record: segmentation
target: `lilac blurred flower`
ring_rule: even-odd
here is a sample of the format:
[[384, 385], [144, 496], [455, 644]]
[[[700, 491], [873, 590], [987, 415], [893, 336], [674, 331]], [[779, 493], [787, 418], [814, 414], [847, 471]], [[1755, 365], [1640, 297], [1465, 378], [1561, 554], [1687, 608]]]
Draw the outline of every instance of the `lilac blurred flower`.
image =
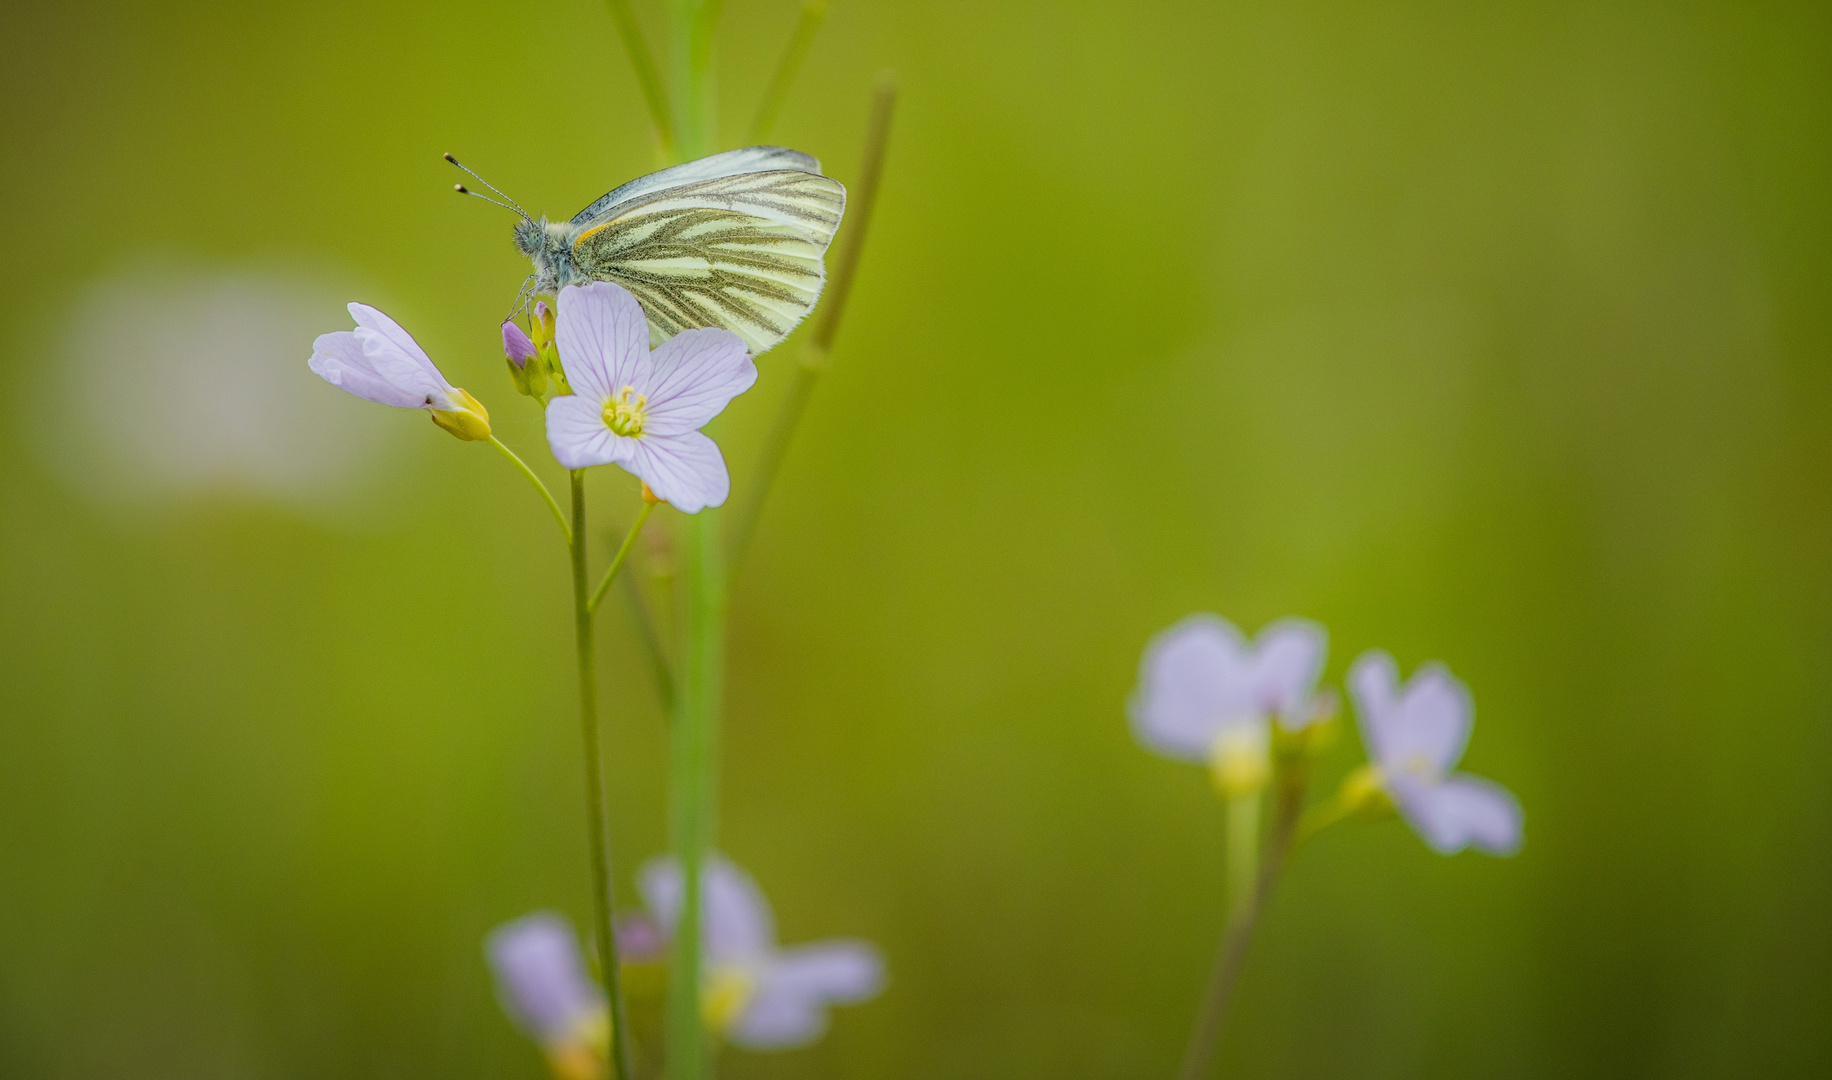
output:
[[756, 380], [757, 373], [741, 337], [721, 329], [695, 329], [678, 334], [650, 354], [648, 321], [636, 299], [613, 283], [599, 282], [586, 286], [569, 286], [560, 291], [556, 339], [572, 395], [556, 397], [547, 406], [548, 441], [556, 458], [568, 470], [614, 463], [640, 478], [662, 500], [689, 514], [724, 503], [729, 491], [729, 476], [717, 445], [699, 430]]
[[1468, 845], [1497, 856], [1513, 854], [1521, 846], [1523, 814], [1518, 801], [1506, 788], [1480, 777], [1451, 772], [1464, 754], [1473, 720], [1473, 703], [1467, 688], [1439, 663], [1427, 663], [1402, 688], [1396, 663], [1389, 654], [1377, 650], [1362, 654], [1350, 669], [1348, 681], [1377, 781], [1417, 833], [1439, 854], [1453, 854]]
[[497, 979], [499, 999], [516, 1024], [542, 1047], [555, 1074], [565, 1080], [592, 1080], [602, 1074], [609, 1027], [605, 995], [588, 975], [573, 928], [564, 917], [550, 912], [537, 912], [498, 926], [486, 937], [486, 954]]
[[[709, 856], [704, 877], [704, 940], [706, 971], [703, 1005], [709, 1025], [736, 1045], [755, 1050], [786, 1049], [814, 1042], [825, 1032], [829, 1005], [861, 1002], [878, 994], [884, 982], [883, 963], [877, 948], [860, 940], [836, 939], [784, 949], [778, 948], [772, 911], [752, 877], [720, 855]], [[650, 910], [670, 935], [680, 911], [683, 888], [678, 862], [669, 856], [651, 861], [641, 872], [640, 886]]]
[[1269, 719], [1276, 715], [1284, 728], [1296, 731], [1308, 724], [1314, 715], [1312, 700], [1328, 643], [1324, 628], [1304, 619], [1285, 619], [1266, 626], [1251, 644], [1229, 621], [1210, 614], [1191, 615], [1155, 636], [1147, 645], [1141, 662], [1138, 686], [1128, 705], [1136, 737], [1149, 749], [1172, 758], [1210, 763], [1223, 794], [1244, 794], [1260, 789], [1270, 776]]
[[427, 409], [438, 426], [464, 441], [481, 441], [491, 437], [487, 411], [473, 396], [447, 382], [425, 352], [405, 330], [378, 309], [354, 302], [347, 308], [359, 327], [354, 331], [332, 332], [316, 338], [309, 368], [330, 383], [366, 400], [395, 407]]

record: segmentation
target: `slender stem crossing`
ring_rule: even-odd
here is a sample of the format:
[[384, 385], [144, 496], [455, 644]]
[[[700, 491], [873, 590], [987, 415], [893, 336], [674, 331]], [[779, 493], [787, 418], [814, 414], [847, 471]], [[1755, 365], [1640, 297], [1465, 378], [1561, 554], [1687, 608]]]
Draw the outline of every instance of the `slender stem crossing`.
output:
[[546, 486], [527, 464], [516, 454], [492, 435], [487, 441], [516, 466], [523, 475], [537, 490], [550, 510], [568, 545], [572, 543], [573, 534], [560, 507]]
[[618, 575], [651, 513], [658, 504], [645, 500], [643, 507], [627, 533], [623, 542], [588, 602], [587, 607], [588, 613], [595, 614], [605, 595]]
[[807, 52], [826, 14], [828, 0], [805, 0], [800, 17], [763, 97], [750, 134], [750, 143], [761, 144], [767, 141]]
[[[669, 1080], [703, 1080], [709, 1073], [708, 1051], [701, 1011], [702, 873], [716, 827], [716, 747], [723, 674], [725, 587], [716, 511], [704, 509], [688, 518], [685, 528], [683, 641], [670, 752], [669, 801], [669, 837], [683, 877], [682, 909], [674, 931], [665, 1016], [665, 1060]], [[684, 161], [710, 154], [715, 139], [711, 53], [720, 0], [670, 0], [670, 60], [676, 154]], [[713, 436], [716, 421], [703, 430]]]
[[629, 576], [620, 576], [628, 614], [651, 667], [659, 704], [664, 715], [673, 718], [675, 707], [673, 673], [647, 604], [635, 579]]
[[1205, 991], [1178, 1076], [1180, 1080], [1203, 1080], [1209, 1072], [1257, 919], [1271, 895], [1289, 852], [1302, 810], [1307, 783], [1302, 770], [1294, 778], [1279, 785], [1275, 814], [1264, 856], [1252, 878], [1252, 890], [1237, 895]]
[[791, 386], [782, 400], [757, 460], [753, 482], [736, 512], [729, 538], [729, 560], [733, 573], [741, 566], [774, 480], [817, 383], [827, 367], [827, 360], [850, 294], [880, 186], [897, 91], [894, 75], [887, 71], [881, 75], [876, 88], [859, 178], [851, 194], [836, 266], [825, 291], [809, 342], [802, 347]]
[[629, 0], [606, 0], [607, 6], [624, 44], [637, 80], [645, 99], [656, 134], [659, 150], [664, 159], [672, 158], [674, 151], [673, 123], [666, 92], [654, 61], [647, 47]]
[[599, 732], [592, 613], [587, 598], [586, 533], [583, 469], [570, 472], [572, 514], [571, 557], [581, 724], [586, 773], [588, 828], [596, 919], [594, 927], [603, 982], [609, 1001], [611, 1028], [608, 1054], [616, 1080], [632, 1080], [630, 1038], [613, 923], [613, 898]]

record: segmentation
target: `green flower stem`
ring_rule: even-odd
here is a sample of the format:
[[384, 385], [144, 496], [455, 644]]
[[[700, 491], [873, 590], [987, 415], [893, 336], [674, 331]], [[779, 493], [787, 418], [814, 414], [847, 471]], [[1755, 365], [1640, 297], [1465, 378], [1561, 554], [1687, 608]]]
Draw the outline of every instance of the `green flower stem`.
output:
[[786, 100], [789, 91], [826, 13], [827, 0], [805, 0], [800, 17], [763, 97], [751, 131], [750, 142], [755, 145], [765, 143]]
[[674, 137], [669, 104], [658, 70], [643, 38], [630, 0], [606, 0], [607, 7], [622, 40], [648, 107], [658, 142], [658, 147], [664, 159], [673, 158]]
[[1306, 843], [1313, 837], [1324, 829], [1348, 818], [1354, 810], [1339, 798], [1330, 800], [1311, 808], [1303, 814], [1297, 825], [1292, 845], [1294, 849]]
[[540, 494], [550, 510], [568, 545], [572, 544], [573, 534], [560, 507], [544, 483], [522, 459], [491, 434], [487, 441], [516, 466]]
[[672, 734], [669, 795], [671, 844], [683, 871], [683, 904], [673, 941], [673, 957], [667, 1003], [667, 1065], [669, 1080], [700, 1080], [709, 1074], [707, 1047], [701, 1015], [702, 871], [716, 831], [719, 721], [723, 683], [726, 595], [717, 517], [705, 509], [689, 518], [685, 532], [685, 631], [680, 688], [676, 698], [676, 717]]
[[1231, 919], [1237, 919], [1250, 903], [1255, 889], [1258, 870], [1261, 796], [1258, 790], [1250, 793], [1233, 795], [1227, 803], [1227, 880]]
[[876, 87], [859, 179], [851, 193], [835, 269], [829, 281], [809, 341], [802, 349], [791, 386], [782, 400], [758, 458], [754, 480], [736, 514], [728, 544], [730, 566], [735, 573], [747, 551], [771, 487], [816, 384], [827, 366], [827, 360], [850, 294], [879, 190], [897, 90], [893, 73], [884, 72]]
[[586, 532], [583, 469], [570, 472], [572, 513], [571, 557], [581, 724], [586, 772], [588, 828], [596, 919], [594, 928], [603, 982], [609, 1002], [611, 1029], [608, 1053], [616, 1080], [632, 1080], [630, 1037], [614, 930], [614, 908], [599, 733], [592, 613], [587, 599]]
[[[1302, 812], [1307, 782], [1301, 769], [1295, 776], [1283, 778], [1279, 784], [1275, 814], [1264, 857], [1252, 878], [1252, 890], [1236, 896], [1223, 940], [1210, 975], [1179, 1073], [1179, 1080], [1202, 1080], [1209, 1072], [1257, 918], [1270, 897], [1283, 866], [1292, 849], [1293, 838]], [[1230, 806], [1231, 834], [1238, 818]], [[1257, 824], [1257, 807], [1251, 816]]]
[[609, 588], [616, 579], [647, 520], [657, 504], [645, 499], [642, 509], [633, 523], [615, 557], [588, 601], [587, 608], [589, 614], [595, 614]]
[[[665, 1015], [665, 1064], [668, 1080], [704, 1080], [710, 1070], [701, 1012], [702, 872], [716, 824], [716, 746], [723, 673], [725, 587], [716, 513], [704, 510], [688, 518], [685, 529], [683, 644], [670, 751], [669, 824], [671, 846], [681, 868], [683, 883], [682, 907], [674, 930]], [[684, 161], [710, 154], [715, 140], [712, 47], [720, 0], [667, 0], [670, 23], [669, 55], [676, 154]], [[705, 429], [710, 437], [716, 422]]]
[[631, 576], [620, 576], [628, 616], [637, 633], [638, 639], [652, 668], [658, 700], [664, 715], [672, 718], [675, 707], [673, 674], [650, 612], [635, 578]]
[[715, 139], [712, 63], [713, 33], [720, 12], [721, 0], [669, 0], [668, 6], [671, 23], [669, 57], [671, 66], [674, 145], [678, 157], [685, 162], [711, 154]]

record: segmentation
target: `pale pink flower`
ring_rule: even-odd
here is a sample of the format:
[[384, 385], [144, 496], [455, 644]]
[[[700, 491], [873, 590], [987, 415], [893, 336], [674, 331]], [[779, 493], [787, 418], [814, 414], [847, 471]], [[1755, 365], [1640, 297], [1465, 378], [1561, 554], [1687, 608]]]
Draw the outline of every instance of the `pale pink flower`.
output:
[[607, 281], [561, 289], [555, 341], [572, 394], [553, 398], [547, 406], [547, 433], [555, 458], [568, 470], [615, 463], [644, 481], [657, 497], [687, 514], [724, 503], [729, 491], [729, 476], [718, 446], [699, 430], [753, 383], [758, 375], [741, 337], [722, 329], [687, 329], [650, 352], [648, 321], [639, 304], [627, 291]]

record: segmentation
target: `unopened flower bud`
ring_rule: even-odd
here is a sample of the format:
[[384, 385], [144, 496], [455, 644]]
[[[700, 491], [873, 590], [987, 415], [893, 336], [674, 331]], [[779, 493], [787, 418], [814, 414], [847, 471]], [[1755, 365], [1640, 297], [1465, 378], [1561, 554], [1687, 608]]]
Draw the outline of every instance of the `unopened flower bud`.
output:
[[554, 393], [558, 395], [569, 395], [573, 393], [567, 380], [555, 342], [556, 313], [544, 302], [537, 302], [531, 322], [531, 338], [548, 376], [552, 379]]
[[430, 408], [433, 421], [436, 425], [463, 441], [482, 441], [491, 437], [491, 431], [487, 411], [484, 406], [466, 391], [460, 388], [453, 388], [445, 393], [447, 409]]
[[503, 346], [511, 378], [518, 392], [543, 404], [547, 395], [549, 381], [546, 362], [542, 359], [534, 344], [520, 326], [511, 321], [502, 323]]
[[525, 367], [527, 361], [538, 356], [535, 345], [526, 333], [514, 321], [505, 321], [501, 328], [504, 350], [508, 360], [518, 368]]

